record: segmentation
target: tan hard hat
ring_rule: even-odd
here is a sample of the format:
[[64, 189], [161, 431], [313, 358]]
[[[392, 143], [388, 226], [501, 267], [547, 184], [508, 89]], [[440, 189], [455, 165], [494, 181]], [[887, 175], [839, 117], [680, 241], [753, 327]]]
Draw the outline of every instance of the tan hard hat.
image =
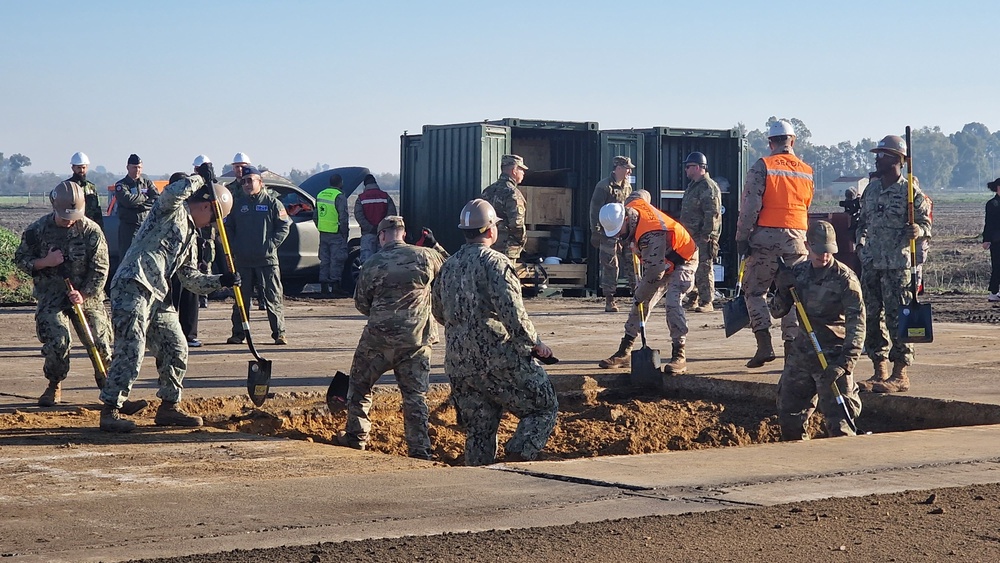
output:
[[902, 158], [906, 157], [907, 146], [905, 141], [902, 137], [895, 135], [888, 135], [878, 142], [877, 146], [869, 151], [873, 153], [888, 153], [897, 155]]
[[468, 202], [463, 208], [460, 214], [460, 222], [457, 228], [465, 230], [477, 230], [483, 232], [503, 219], [497, 217], [495, 210], [491, 204], [487, 201], [482, 199], [475, 199]]
[[204, 185], [193, 193], [188, 199], [188, 202], [198, 202], [211, 201], [213, 198], [218, 201], [222, 212], [222, 218], [228, 216], [232, 209], [234, 203], [232, 194], [223, 184], [215, 183], [212, 187], [212, 191], [209, 191], [208, 185]]
[[85, 215], [85, 195], [83, 190], [80, 185], [72, 181], [66, 180], [57, 185], [50, 193], [50, 200], [57, 216], [63, 220], [74, 221], [82, 219]]

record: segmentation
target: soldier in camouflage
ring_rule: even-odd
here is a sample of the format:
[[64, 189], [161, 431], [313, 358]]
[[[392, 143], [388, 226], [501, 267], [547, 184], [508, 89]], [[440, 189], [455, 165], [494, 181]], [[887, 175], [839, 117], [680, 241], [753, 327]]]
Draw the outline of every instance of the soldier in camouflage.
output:
[[[37, 336], [42, 345], [42, 353], [45, 358], [43, 373], [49, 384], [37, 402], [41, 407], [54, 406], [61, 398], [61, 382], [67, 377], [70, 367], [71, 321], [82, 341], [87, 341], [71, 312], [72, 305], [81, 305], [93, 335], [100, 357], [106, 366], [111, 360], [112, 337], [109, 319], [103, 303], [105, 285], [109, 271], [109, 258], [106, 240], [101, 229], [85, 215], [85, 192], [77, 183], [66, 180], [49, 193], [53, 211], [31, 224], [24, 232], [14, 256], [15, 263], [33, 278], [33, 295], [37, 301], [35, 318]], [[95, 378], [99, 387], [103, 385], [104, 375], [95, 368]], [[71, 280], [74, 290], [68, 291], [65, 279]]]
[[807, 440], [809, 419], [817, 406], [824, 416], [827, 436], [854, 436], [843, 407], [837, 401], [831, 384], [836, 383], [853, 420], [861, 413], [861, 403], [852, 373], [860, 356], [865, 335], [865, 310], [859, 281], [851, 269], [833, 258], [838, 251], [834, 227], [826, 221], [815, 221], [807, 230], [808, 260], [778, 272], [776, 279], [777, 293], [770, 298], [769, 307], [773, 317], [780, 318], [790, 313], [795, 307], [789, 287], [794, 287], [828, 363], [826, 370], [822, 368], [810, 337], [803, 326], [798, 329], [790, 346], [778, 384], [778, 409], [782, 440]]
[[913, 362], [913, 346], [899, 341], [898, 332], [900, 309], [911, 300], [910, 240], [931, 237], [930, 203], [914, 180], [914, 222], [910, 224], [908, 213], [908, 181], [902, 174], [902, 164], [906, 154], [906, 143], [900, 136], [891, 135], [882, 139], [872, 151], [876, 154], [876, 175], [862, 194], [857, 233], [857, 252], [862, 266], [861, 283], [867, 311], [867, 332], [865, 347], [874, 365], [874, 375], [868, 380], [860, 382], [861, 391], [882, 393], [901, 392], [909, 389], [908, 367]]
[[184, 413], [178, 406], [182, 396], [182, 382], [187, 366], [188, 348], [175, 311], [165, 300], [168, 294], [170, 278], [177, 273], [184, 288], [198, 294], [204, 294], [239, 283], [238, 274], [206, 275], [197, 270], [197, 230], [213, 223], [216, 213], [212, 201], [217, 200], [224, 218], [232, 208], [232, 196], [224, 186], [214, 183], [214, 172], [210, 162], [199, 167], [199, 176], [186, 177], [167, 186], [137, 234], [135, 243], [124, 256], [111, 284], [112, 322], [115, 334], [115, 348], [106, 383], [100, 395], [103, 405], [100, 421], [101, 430], [112, 432], [131, 432], [136, 424], [121, 416], [123, 403], [128, 397], [141, 367], [147, 345], [155, 357], [160, 387], [157, 395], [162, 401], [153, 421], [160, 426], [201, 426], [202, 418]]
[[492, 248], [504, 254], [513, 262], [518, 260], [526, 241], [525, 215], [526, 211], [526, 200], [517, 187], [523, 181], [525, 172], [528, 168], [521, 157], [517, 155], [503, 155], [501, 161], [501, 174], [498, 180], [483, 191], [482, 198], [491, 204], [502, 222], [498, 227], [498, 239]]
[[368, 317], [352, 362], [347, 400], [348, 413], [345, 432], [337, 438], [340, 444], [366, 450], [371, 426], [369, 417], [374, 383], [388, 370], [393, 370], [403, 401], [404, 432], [410, 458], [430, 459], [432, 450], [428, 432], [428, 411], [426, 396], [429, 384], [431, 345], [438, 341], [437, 325], [431, 317], [431, 287], [445, 258], [434, 250], [404, 243], [405, 224], [401, 216], [387, 216], [376, 226], [381, 250], [366, 261], [358, 280], [354, 296], [356, 309]]
[[139, 228], [158, 197], [158, 192], [154, 184], [142, 174], [142, 160], [135, 154], [131, 154], [127, 162], [127, 175], [115, 184], [114, 193], [119, 220], [118, 239], [118, 255], [120, 260], [125, 256]]
[[433, 287], [432, 311], [435, 318], [446, 327], [445, 371], [451, 381], [453, 402], [466, 430], [465, 464], [475, 466], [494, 463], [497, 451], [497, 431], [505, 409], [520, 419], [517, 428], [505, 447], [508, 460], [532, 460], [543, 449], [557, 421], [558, 403], [548, 374], [531, 356], [550, 357], [552, 350], [540, 340], [523, 306], [519, 281], [509, 260], [490, 247], [498, 238], [496, 224], [499, 220], [489, 202], [477, 199], [468, 203], [461, 212], [459, 228], [465, 233], [466, 244], [445, 262]]
[[[770, 289], [777, 271], [777, 261], [780, 256], [790, 266], [806, 260], [805, 236], [808, 220], [808, 210], [814, 191], [811, 167], [794, 154], [795, 132], [790, 122], [780, 119], [769, 126], [768, 139], [771, 154], [760, 159], [748, 170], [737, 223], [736, 241], [738, 255], [747, 257], [743, 286], [746, 290], [746, 301], [750, 322], [757, 344], [756, 352], [745, 366], [756, 369], [775, 359], [770, 332], [771, 318], [765, 296]], [[797, 316], [792, 312], [781, 319], [782, 339], [787, 349], [796, 332]]]
[[94, 183], [89, 181], [86, 176], [90, 162], [86, 154], [78, 151], [71, 156], [71, 167], [73, 174], [68, 180], [77, 183], [83, 189], [85, 196], [85, 215], [103, 229], [103, 212], [100, 200], [100, 193]]
[[682, 199], [680, 220], [698, 246], [699, 262], [695, 277], [695, 290], [687, 295], [696, 312], [714, 312], [713, 300], [715, 292], [714, 285], [714, 263], [719, 251], [719, 239], [722, 227], [721, 206], [721, 191], [718, 185], [710, 176], [707, 170], [708, 164], [706, 156], [700, 152], [692, 152], [684, 161], [686, 175], [690, 182]]
[[623, 204], [632, 190], [629, 177], [635, 167], [629, 157], [617, 156], [612, 159], [612, 172], [610, 176], [602, 180], [595, 186], [590, 205], [590, 223], [593, 227], [590, 244], [599, 249], [601, 270], [600, 283], [606, 301], [605, 312], [618, 312], [619, 308], [616, 304], [614, 298], [619, 277], [619, 268], [625, 271], [631, 290], [635, 289], [636, 281], [633, 269], [630, 262], [631, 258], [628, 250], [617, 237], [607, 236], [603, 229], [599, 217], [602, 207], [610, 203]]

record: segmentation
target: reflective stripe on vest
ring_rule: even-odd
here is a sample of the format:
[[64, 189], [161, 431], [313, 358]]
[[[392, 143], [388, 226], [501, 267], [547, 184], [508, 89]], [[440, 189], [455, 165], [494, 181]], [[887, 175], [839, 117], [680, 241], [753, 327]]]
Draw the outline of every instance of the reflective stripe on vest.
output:
[[638, 222], [634, 238], [636, 242], [646, 233], [652, 231], [667, 231], [669, 236], [668, 241], [672, 250], [667, 252], [668, 257], [675, 254], [685, 261], [689, 260], [697, 250], [697, 246], [686, 229], [678, 222], [642, 199], [638, 199], [628, 203], [625, 207], [633, 209], [638, 213]]
[[377, 226], [381, 220], [385, 218], [388, 212], [388, 194], [379, 189], [377, 190], [366, 190], [359, 195], [358, 199], [362, 206], [363, 213], [368, 222], [373, 226]]
[[763, 227], [785, 228], [803, 230], [808, 229], [808, 211], [814, 192], [812, 168], [792, 153], [782, 153], [763, 157], [767, 173], [761, 208], [757, 224]]
[[339, 214], [336, 207], [336, 200], [341, 194], [340, 190], [333, 188], [327, 188], [319, 193], [317, 197], [317, 228], [320, 232], [327, 233], [339, 233]]

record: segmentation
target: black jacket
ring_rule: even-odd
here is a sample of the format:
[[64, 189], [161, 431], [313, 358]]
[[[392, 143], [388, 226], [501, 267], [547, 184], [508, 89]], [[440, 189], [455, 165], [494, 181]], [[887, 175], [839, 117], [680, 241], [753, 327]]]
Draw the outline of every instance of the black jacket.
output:
[[982, 235], [982, 242], [1000, 242], [1000, 194], [989, 200], [986, 204], [985, 209], [985, 223]]

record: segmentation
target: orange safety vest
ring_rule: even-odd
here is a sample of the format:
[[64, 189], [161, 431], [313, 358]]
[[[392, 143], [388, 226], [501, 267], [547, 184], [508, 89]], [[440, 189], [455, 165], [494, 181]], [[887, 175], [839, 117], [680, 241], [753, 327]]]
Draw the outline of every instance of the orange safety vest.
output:
[[757, 224], [763, 227], [785, 228], [803, 230], [808, 229], [808, 209], [812, 201], [814, 190], [812, 168], [792, 153], [781, 153], [774, 155], [763, 157], [766, 167], [766, 183]]
[[634, 236], [636, 243], [646, 233], [652, 231], [665, 231], [669, 233], [672, 251], [668, 253], [668, 258], [678, 264], [683, 263], [692, 258], [698, 247], [686, 229], [680, 223], [642, 199], [637, 199], [625, 205], [629, 208], [634, 209], [638, 214], [638, 222]]

